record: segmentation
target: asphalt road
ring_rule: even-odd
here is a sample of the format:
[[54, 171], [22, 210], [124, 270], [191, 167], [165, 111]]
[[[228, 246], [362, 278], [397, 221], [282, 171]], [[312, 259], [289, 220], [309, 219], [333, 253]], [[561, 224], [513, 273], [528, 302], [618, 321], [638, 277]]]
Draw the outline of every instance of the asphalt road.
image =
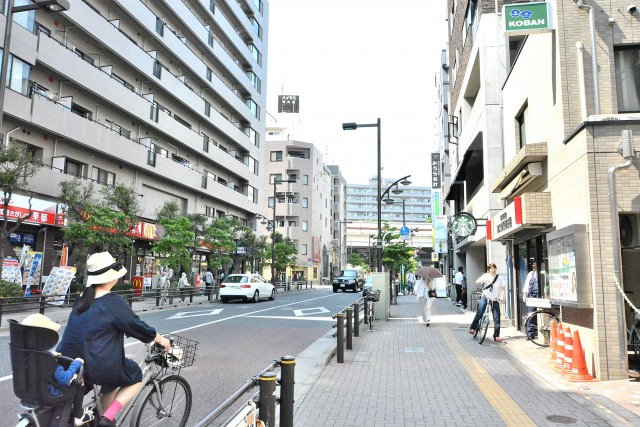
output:
[[[151, 311], [140, 316], [162, 333], [172, 333], [199, 341], [194, 366], [182, 370], [182, 374], [189, 382], [193, 392], [194, 402], [189, 425], [195, 425], [234, 392], [274, 360], [286, 355], [296, 356], [329, 330], [335, 322], [331, 316], [361, 297], [361, 293], [333, 293], [330, 288], [317, 288], [312, 290], [277, 295], [275, 301], [261, 301], [257, 304], [241, 302], [219, 303], [191, 306], [179, 306], [173, 309]], [[8, 340], [6, 335], [0, 337], [0, 426], [14, 426], [17, 419], [15, 415], [20, 411], [18, 399], [13, 395]], [[132, 340], [127, 342], [127, 355], [138, 361], [142, 358], [141, 346]], [[246, 393], [238, 404], [246, 402], [251, 395]]]

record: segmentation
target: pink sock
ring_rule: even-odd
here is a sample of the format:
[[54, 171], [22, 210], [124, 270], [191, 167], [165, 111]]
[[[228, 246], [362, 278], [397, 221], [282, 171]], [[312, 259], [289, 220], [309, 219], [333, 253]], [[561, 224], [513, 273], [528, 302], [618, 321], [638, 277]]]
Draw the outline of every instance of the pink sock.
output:
[[114, 420], [117, 413], [122, 407], [122, 405], [118, 400], [114, 400], [107, 410], [105, 412], [103, 415], [106, 418], [112, 421]]

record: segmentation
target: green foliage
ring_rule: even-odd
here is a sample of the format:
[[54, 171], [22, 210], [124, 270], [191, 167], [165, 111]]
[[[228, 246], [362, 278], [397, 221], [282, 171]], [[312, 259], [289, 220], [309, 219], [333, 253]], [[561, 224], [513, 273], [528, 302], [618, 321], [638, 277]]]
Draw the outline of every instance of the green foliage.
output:
[[367, 264], [361, 254], [356, 252], [352, 252], [349, 257], [347, 262], [353, 266], [358, 266], [365, 267]]
[[275, 232], [275, 243], [274, 247], [275, 251], [274, 272], [276, 276], [280, 273], [285, 271], [287, 267], [294, 267], [297, 263], [297, 256], [298, 252], [292, 240], [288, 238], [284, 238], [281, 233]]
[[151, 249], [154, 252], [163, 254], [165, 257], [160, 259], [160, 264], [166, 267], [180, 268], [184, 271], [190, 271], [192, 255], [188, 248], [192, 246], [195, 238], [195, 234], [192, 230], [192, 222], [186, 217], [179, 217], [175, 219], [165, 218], [160, 219], [160, 224], [165, 228], [165, 235], [160, 239], [156, 243]]
[[22, 298], [22, 287], [15, 282], [11, 282], [4, 280], [0, 280], [0, 297], [7, 298]]
[[81, 282], [84, 271], [84, 264], [88, 255], [93, 252], [108, 251], [116, 258], [122, 258], [132, 251], [132, 238], [126, 235], [136, 226], [140, 212], [140, 208], [136, 192], [132, 187], [119, 183], [114, 186], [104, 186], [96, 192], [94, 183], [76, 180], [60, 183], [60, 200], [67, 207], [65, 212], [67, 223], [63, 230], [66, 242], [71, 245], [78, 270], [77, 277]]
[[216, 218], [211, 224], [204, 229], [203, 244], [211, 250], [209, 265], [214, 271], [228, 265], [232, 260], [231, 254], [236, 251], [236, 243], [234, 237], [234, 230], [237, 225], [234, 221], [224, 218]]
[[251, 271], [261, 271], [262, 269], [263, 260], [265, 259], [268, 246], [268, 242], [266, 236], [258, 236], [250, 229], [246, 228], [239, 239], [238, 246], [244, 248], [246, 252], [243, 258], [250, 263]]

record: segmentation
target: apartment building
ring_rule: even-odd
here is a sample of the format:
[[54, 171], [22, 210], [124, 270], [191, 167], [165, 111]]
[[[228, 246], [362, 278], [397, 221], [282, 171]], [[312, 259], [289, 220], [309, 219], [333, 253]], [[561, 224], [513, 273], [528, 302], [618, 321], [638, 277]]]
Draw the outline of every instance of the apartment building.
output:
[[[278, 280], [287, 280], [291, 278], [319, 282], [328, 270], [328, 264], [332, 249], [331, 240], [327, 240], [331, 223], [331, 209], [328, 203], [331, 199], [331, 173], [324, 163], [322, 153], [311, 143], [293, 140], [279, 139], [285, 132], [269, 129], [270, 138], [267, 142], [268, 157], [265, 166], [264, 187], [268, 193], [259, 213], [269, 221], [275, 221], [275, 230], [284, 236], [292, 239], [298, 251], [297, 264]], [[270, 278], [270, 271], [265, 271], [265, 277]], [[278, 181], [296, 181], [280, 183]]]
[[[142, 214], [136, 239], [136, 256], [131, 258], [130, 274], [141, 274], [141, 265], [155, 259], [148, 249], [156, 238], [155, 212], [165, 201], [176, 200], [184, 213], [200, 213], [210, 217], [231, 216], [245, 222], [253, 218], [262, 200], [265, 121], [268, 13], [268, 2], [263, 0], [188, 0], [165, 2], [130, 0], [70, 0], [70, 9], [61, 13], [46, 13], [40, 10], [15, 13], [11, 37], [9, 79], [5, 98], [3, 130], [9, 143], [16, 140], [26, 144], [44, 167], [29, 183], [36, 202], [47, 208], [47, 221], [30, 221], [19, 234], [35, 235], [31, 246], [45, 253], [44, 274], [50, 270], [62, 243], [61, 224], [51, 212], [61, 213], [57, 200], [60, 182], [78, 177], [101, 187], [120, 182], [134, 186], [141, 198]], [[21, 208], [22, 198], [16, 196], [14, 208]]]
[[323, 277], [330, 277], [330, 273], [337, 274], [348, 262], [348, 241], [347, 228], [349, 221], [346, 219], [347, 215], [347, 182], [338, 165], [330, 165], [329, 168], [331, 175], [332, 185], [331, 198], [327, 199], [331, 207], [331, 226], [330, 230], [331, 234], [332, 250], [332, 258], [329, 264], [329, 269]]
[[[640, 112], [640, 94], [636, 80], [640, 55], [640, 26], [636, 7], [616, 0], [605, 4], [584, 0], [534, 3], [524, 2], [500, 2], [496, 11], [494, 2], [457, 2], [459, 7], [477, 10], [477, 40], [482, 40], [484, 34], [499, 32], [498, 40], [504, 40], [504, 50], [496, 49], [498, 55], [482, 57], [478, 63], [472, 55], [451, 76], [451, 116], [468, 117], [459, 128], [458, 146], [449, 149], [452, 174], [449, 193], [454, 208], [472, 209], [477, 206], [473, 191], [457, 192], [479, 182], [491, 198], [484, 230], [479, 229], [486, 246], [486, 257], [503, 268], [509, 282], [507, 301], [508, 318], [519, 327], [528, 308], [522, 300], [524, 281], [533, 261], [537, 262], [539, 273], [537, 304], [556, 307], [564, 326], [580, 335], [590, 374], [603, 380], [627, 379], [629, 364], [625, 328], [633, 319], [633, 310], [640, 302], [640, 287], [637, 283], [640, 241], [638, 225], [640, 182], [637, 155]], [[469, 167], [473, 161], [473, 154], [467, 155], [465, 129], [479, 100], [468, 87], [478, 87], [481, 95], [483, 84], [502, 89], [495, 100], [502, 109], [499, 139], [502, 143], [490, 155], [495, 161], [486, 166], [487, 147], [483, 147], [482, 156], [485, 173], [478, 178]], [[497, 81], [473, 80], [475, 64], [481, 69], [493, 63], [505, 65], [496, 70]], [[455, 61], [459, 46], [450, 41], [450, 61]], [[502, 257], [488, 248], [504, 247]], [[469, 100], [473, 100], [472, 112], [464, 114]], [[450, 154], [457, 148], [462, 150], [460, 158]], [[458, 21], [464, 16], [459, 10]]]

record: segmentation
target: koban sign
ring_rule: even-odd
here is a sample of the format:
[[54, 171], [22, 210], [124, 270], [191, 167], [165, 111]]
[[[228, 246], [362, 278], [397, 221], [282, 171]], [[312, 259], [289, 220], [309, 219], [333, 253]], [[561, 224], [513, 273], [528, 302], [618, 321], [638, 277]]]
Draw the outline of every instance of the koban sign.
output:
[[518, 3], [503, 6], [503, 14], [505, 21], [505, 31], [507, 35], [519, 35], [543, 32], [549, 31], [553, 29], [551, 22], [550, 3]]

